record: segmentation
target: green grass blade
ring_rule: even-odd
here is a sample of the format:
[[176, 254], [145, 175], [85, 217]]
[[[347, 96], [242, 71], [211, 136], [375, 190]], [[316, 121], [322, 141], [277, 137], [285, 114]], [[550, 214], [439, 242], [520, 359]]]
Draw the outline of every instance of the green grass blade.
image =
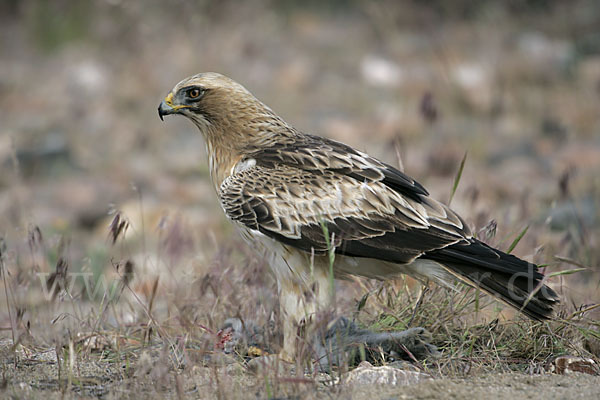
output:
[[524, 236], [528, 230], [529, 229], [529, 225], [527, 225], [521, 232], [513, 241], [507, 250], [506, 253], [510, 254], [518, 244], [520, 241]]
[[366, 294], [362, 296], [357, 305], [357, 312], [360, 312], [364, 307], [369, 297], [369, 292], [366, 293]]
[[335, 260], [335, 249], [331, 240], [326, 222], [322, 219], [320, 223], [322, 229], [328, 250], [329, 266], [329, 277], [330, 295], [333, 303], [335, 303], [335, 290], [334, 275], [333, 268]]
[[460, 164], [459, 169], [456, 176], [454, 180], [453, 186], [450, 197], [448, 202], [448, 206], [449, 206], [455, 194], [461, 178], [462, 176], [463, 171], [467, 156], [467, 152], [465, 152], [465, 153]]
[[548, 274], [547, 277], [549, 278], [564, 275], [568, 275], [584, 271], [588, 269], [589, 268], [577, 268], [573, 269], [561, 271], [560, 271]]

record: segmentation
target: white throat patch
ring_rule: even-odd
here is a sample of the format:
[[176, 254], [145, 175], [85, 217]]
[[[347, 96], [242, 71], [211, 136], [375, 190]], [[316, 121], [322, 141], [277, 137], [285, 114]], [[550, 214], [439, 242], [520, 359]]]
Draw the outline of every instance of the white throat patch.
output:
[[240, 161], [234, 165], [231, 171], [231, 175], [234, 175], [251, 168], [255, 166], [256, 164], [256, 160], [252, 158], [248, 159], [244, 159]]

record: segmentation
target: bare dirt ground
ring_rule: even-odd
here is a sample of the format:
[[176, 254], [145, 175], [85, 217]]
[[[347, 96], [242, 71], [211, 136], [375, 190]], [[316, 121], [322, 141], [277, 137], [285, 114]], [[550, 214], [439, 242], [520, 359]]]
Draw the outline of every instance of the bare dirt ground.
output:
[[[5, 394], [18, 398], [39, 398], [56, 399], [63, 398], [65, 393], [72, 397], [89, 398], [100, 397], [108, 399], [117, 398], [196, 398], [203, 399], [224, 398], [257, 399], [270, 397], [261, 379], [230, 368], [225, 371], [195, 366], [185, 372], [173, 373], [160, 378], [144, 376], [123, 377], [123, 369], [106, 362], [95, 362], [89, 359], [78, 362], [78, 377], [71, 382], [62, 381], [62, 388], [56, 378], [56, 367], [46, 363], [23, 364], [10, 376], [11, 386], [5, 390]], [[595, 399], [600, 395], [600, 377], [579, 373], [567, 375], [531, 375], [519, 373], [482, 373], [471, 377], [455, 378], [440, 378], [408, 386], [370, 385], [329, 387], [321, 383], [288, 383], [286, 388], [281, 386], [278, 398], [287, 399], [383, 399], [519, 399], [531, 398], [578, 399]], [[215, 373], [225, 377], [218, 387], [214, 382]]]
[[[600, 385], [598, 375], [548, 372], [557, 356], [568, 355], [599, 361], [600, 220], [600, 9], [595, 1], [557, 2], [430, 2], [426, 8], [414, 2], [311, 2], [301, 7], [292, 2], [251, 1], [187, 2], [97, 0], [86, 2], [24, 0], [0, 3], [0, 270], [0, 346], [3, 395], [18, 398], [100, 397], [107, 398], [497, 398], [597, 398]], [[506, 250], [528, 226], [513, 252], [544, 267], [550, 283], [564, 298], [556, 322], [531, 323], [472, 289], [456, 293], [432, 287], [422, 293], [420, 284], [407, 278], [388, 282], [357, 280], [337, 282], [338, 311], [372, 330], [397, 330], [423, 325], [443, 354], [440, 359], [413, 361], [413, 366], [434, 378], [411, 386], [361, 385], [352, 387], [334, 382], [336, 374], [250, 374], [242, 357], [220, 360], [218, 331], [227, 317], [237, 316], [264, 328], [264, 347], [276, 351], [279, 344], [277, 286], [262, 258], [242, 243], [223, 216], [210, 185], [203, 141], [193, 126], [181, 119], [158, 120], [156, 109], [163, 96], [182, 78], [201, 71], [217, 71], [235, 78], [297, 128], [348, 143], [394, 165], [400, 164], [438, 199], [448, 202], [461, 159], [468, 157], [452, 204], [484, 241]]]

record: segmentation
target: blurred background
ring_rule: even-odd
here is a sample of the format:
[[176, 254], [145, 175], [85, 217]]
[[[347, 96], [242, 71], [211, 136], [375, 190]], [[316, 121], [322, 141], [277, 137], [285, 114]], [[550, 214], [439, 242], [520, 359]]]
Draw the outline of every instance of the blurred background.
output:
[[[60, 307], [49, 303], [44, 281], [52, 276], [65, 279], [64, 264], [71, 273], [113, 286], [133, 270], [129, 283], [137, 300], [109, 318], [125, 323], [145, 314], [139, 306], [160, 293], [154, 307], [163, 319], [187, 313], [208, 323], [263, 306], [265, 318], [277, 308], [273, 282], [261, 260], [242, 244], [223, 216], [209, 181], [204, 144], [195, 127], [182, 118], [158, 119], [157, 105], [179, 80], [201, 71], [217, 71], [237, 80], [298, 129], [348, 143], [391, 164], [399, 165], [428, 188], [433, 196], [447, 203], [462, 157], [467, 153], [464, 170], [452, 205], [485, 241], [505, 249], [526, 226], [530, 228], [513, 252], [548, 267], [548, 273], [585, 266], [588, 270], [551, 281], [575, 305], [599, 302], [600, 166], [600, 4], [596, 1], [327, 1], [216, 1], [129, 1], [3, 0], [0, 5], [0, 230], [6, 293], [0, 307], [0, 325], [7, 333], [16, 325], [47, 334], [48, 321], [56, 322]], [[102, 301], [104, 289], [91, 294], [83, 279], [61, 293], [55, 301], [78, 300], [71, 311], [82, 324], [86, 300]], [[215, 304], [221, 293], [255, 285], [257, 304], [242, 300]], [[124, 219], [129, 229], [116, 229]]]

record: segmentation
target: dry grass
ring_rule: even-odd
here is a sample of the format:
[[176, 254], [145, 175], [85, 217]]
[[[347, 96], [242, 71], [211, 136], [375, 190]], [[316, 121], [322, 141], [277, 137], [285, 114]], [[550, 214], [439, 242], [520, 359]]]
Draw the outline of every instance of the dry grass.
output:
[[[91, 396], [110, 394], [134, 398], [143, 392], [151, 396], [189, 396], [203, 398], [225, 398], [238, 397], [250, 390], [259, 397], [292, 396], [301, 398], [319, 396], [326, 392], [343, 396], [344, 388], [330, 383], [349, 366], [335, 369], [330, 376], [313, 372], [299, 374], [268, 369], [256, 375], [248, 371], [246, 362], [252, 358], [248, 353], [228, 355], [222, 353], [218, 328], [228, 316], [238, 316], [247, 323], [264, 327], [259, 342], [262, 350], [277, 351], [280, 342], [274, 281], [267, 275], [266, 266], [240, 242], [233, 241], [214, 252], [214, 264], [206, 273], [193, 280], [162, 281], [159, 277], [136, 276], [131, 259], [111, 259], [115, 270], [114, 280], [93, 296], [86, 294], [85, 283], [69, 284], [64, 257], [58, 257], [57, 271], [50, 275], [58, 283], [53, 290], [40, 288], [52, 280], [29, 286], [28, 293], [46, 293], [46, 300], [25, 310], [19, 308], [15, 294], [19, 284], [11, 275], [6, 282], [7, 298], [16, 315], [11, 324], [18, 345], [4, 344], [3, 351], [13, 367], [4, 370], [6, 382], [25, 380], [32, 390], [47, 390]], [[598, 343], [600, 324], [587, 315], [594, 308], [563, 303], [556, 321], [536, 322], [508, 313], [495, 301], [471, 288], [454, 292], [435, 286], [422, 286], [408, 277], [392, 282], [382, 282], [363, 280], [338, 284], [338, 306], [341, 313], [350, 316], [361, 325], [376, 331], [401, 330], [416, 326], [426, 327], [433, 335], [433, 341], [442, 352], [441, 358], [413, 361], [420, 369], [438, 377], [468, 377], [495, 372], [545, 373], [553, 359], [562, 354], [599, 358], [590, 352], [590, 343]], [[176, 271], [184, 267], [191, 257], [179, 254], [182, 265], [170, 265]], [[162, 247], [172, 238], [167, 236], [155, 245]], [[392, 362], [390, 358], [373, 358], [381, 364]], [[310, 365], [309, 354], [298, 366]], [[109, 251], [127, 252], [116, 248], [109, 244]], [[44, 325], [31, 328], [32, 320]], [[51, 322], [42, 316], [55, 315]], [[158, 239], [147, 233], [146, 240]], [[117, 237], [116, 247], [124, 240]]]
[[[45, 248], [42, 230], [37, 227], [30, 228], [27, 261], [31, 269], [30, 277], [3, 274], [13, 340], [4, 344], [3, 351], [13, 367], [4, 371], [6, 382], [22, 381], [25, 373], [29, 378], [26, 388], [92, 396], [108, 394], [135, 398], [142, 392], [152, 396], [223, 398], [238, 397], [250, 390], [260, 397], [343, 395], [345, 387], [336, 387], [336, 378], [351, 366], [344, 365], [334, 369], [329, 376], [309, 368], [304, 373], [266, 369], [257, 375], [248, 371], [247, 363], [254, 355], [277, 352], [280, 344], [275, 284], [261, 258], [234, 237], [208, 244], [196, 242], [181, 219], [161, 219], [155, 230], [144, 225], [134, 236], [127, 236], [132, 224], [127, 215], [118, 210], [106, 228], [105, 251], [113, 272], [99, 275], [71, 270], [67, 240], [61, 239], [54, 248]], [[492, 299], [471, 288], [453, 291], [403, 278], [388, 283], [361, 279], [337, 284], [337, 312], [351, 317], [360, 325], [375, 331], [403, 330], [415, 326], [427, 327], [442, 354], [438, 359], [411, 360], [418, 368], [437, 377], [469, 377], [492, 373], [519, 372], [529, 374], [545, 373], [554, 358], [564, 354], [598, 359], [597, 344], [600, 340], [600, 324], [590, 316], [597, 305], [575, 305], [568, 302], [568, 291], [556, 284], [557, 279], [575, 270], [554, 273], [551, 283], [567, 298], [560, 307], [556, 320], [548, 322], [533, 322], [505, 309]], [[240, 317], [245, 324], [260, 327], [259, 354], [241, 346], [230, 356], [222, 352], [223, 339], [218, 330], [226, 317]], [[5, 261], [14, 264], [16, 259], [9, 249], [2, 249], [2, 271], [7, 271]], [[54, 273], [40, 275], [41, 265], [55, 259]], [[371, 360], [385, 365], [395, 360], [376, 352]], [[510, 241], [507, 250], [513, 250], [526, 233], [523, 229]], [[297, 363], [296, 372], [312, 364], [308, 353]], [[199, 250], [211, 256], [199, 265], [193, 261]], [[488, 223], [486, 239], [494, 243], [494, 229]], [[452, 187], [456, 190], [460, 181], [460, 167]]]
[[[372, 330], [397, 330], [420, 326], [429, 329], [442, 357], [412, 362], [437, 378], [472, 378], [500, 372], [541, 373], [557, 355], [571, 354], [600, 360], [598, 210], [600, 145], [597, 141], [600, 70], [594, 26], [600, 18], [597, 8], [585, 0], [565, 11], [560, 5], [529, 13], [483, 5], [473, 16], [461, 17], [436, 2], [436, 12], [411, 4], [399, 9], [384, 1], [340, 9], [274, 7], [264, 2], [167, 8], [160, 2], [102, 2], [64, 12], [67, 6], [25, 0], [15, 7], [2, 5], [2, 30], [12, 35], [0, 68], [0, 158], [4, 171], [0, 179], [0, 268], [3, 290], [0, 312], [2, 366], [1, 391], [18, 397], [231, 398], [347, 398], [349, 389], [333, 383], [345, 367], [328, 374], [302, 372], [310, 357], [300, 360], [295, 373], [268, 369], [257, 375], [248, 372], [248, 354], [224, 355], [222, 325], [228, 317], [240, 317], [248, 327], [262, 328], [256, 339], [262, 351], [277, 352], [281, 342], [275, 283], [261, 257], [241, 242], [223, 218], [208, 182], [201, 141], [191, 127], [177, 120], [161, 125], [154, 111], [162, 95], [179, 79], [200, 70], [217, 70], [234, 76], [299, 128], [342, 140], [400, 166], [424, 183], [436, 198], [445, 199], [467, 219], [482, 240], [542, 265], [563, 299], [556, 321], [540, 323], [524, 319], [473, 288], [452, 291], [402, 278], [392, 282], [356, 280], [335, 283], [337, 312]], [[248, 21], [257, 19], [264, 21], [259, 30]]]

